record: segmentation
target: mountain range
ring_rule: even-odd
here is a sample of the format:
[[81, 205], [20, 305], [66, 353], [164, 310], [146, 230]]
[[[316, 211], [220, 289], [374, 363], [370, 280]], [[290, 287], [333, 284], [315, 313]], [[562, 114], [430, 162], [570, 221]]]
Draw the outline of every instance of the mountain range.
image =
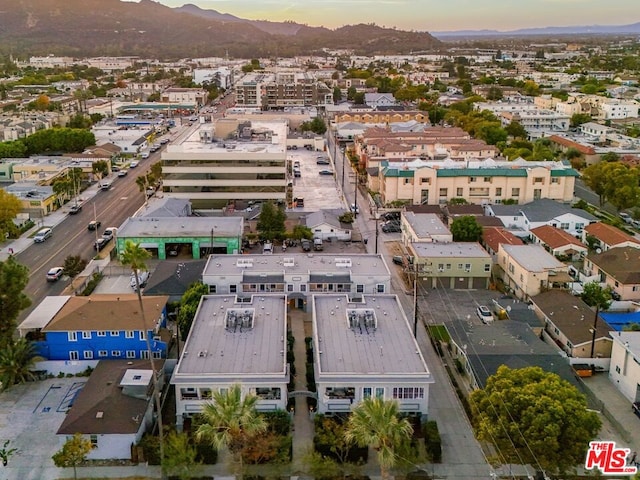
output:
[[203, 10], [193, 4], [174, 9], [153, 1], [125, 2], [118, 0], [0, 0], [0, 53], [37, 55], [104, 56], [135, 55], [148, 58], [191, 58], [227, 55], [240, 58], [253, 58], [267, 56], [291, 57], [297, 55], [320, 53], [322, 48], [351, 50], [362, 55], [405, 53], [413, 51], [427, 51], [439, 47], [442, 43], [426, 32], [409, 32], [368, 24], [348, 25], [334, 30], [321, 27], [312, 27], [291, 22], [250, 21], [211, 10]]
[[550, 27], [528, 28], [504, 31], [494, 30], [464, 30], [431, 32], [435, 37], [441, 39], [445, 39], [448, 37], [467, 37], [490, 36], [521, 36], [544, 35], [625, 35], [629, 34], [634, 35], [640, 34], [640, 22], [636, 23], [623, 25], [601, 25]]

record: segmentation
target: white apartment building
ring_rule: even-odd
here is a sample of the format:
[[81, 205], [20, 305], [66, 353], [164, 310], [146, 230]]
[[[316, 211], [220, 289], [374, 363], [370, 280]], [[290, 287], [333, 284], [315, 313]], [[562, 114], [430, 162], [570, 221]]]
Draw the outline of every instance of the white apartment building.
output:
[[181, 141], [169, 144], [162, 154], [163, 184], [165, 195], [190, 200], [195, 209], [229, 207], [235, 205], [235, 200], [252, 201], [285, 201], [287, 188], [286, 165], [286, 139], [288, 127], [286, 121], [247, 121], [229, 118], [219, 120], [214, 124], [201, 124]]

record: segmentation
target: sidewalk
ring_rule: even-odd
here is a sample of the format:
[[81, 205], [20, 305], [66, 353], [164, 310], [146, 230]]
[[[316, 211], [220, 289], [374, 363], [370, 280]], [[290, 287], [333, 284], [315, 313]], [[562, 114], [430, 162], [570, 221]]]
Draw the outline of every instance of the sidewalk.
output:
[[[55, 211], [43, 218], [35, 220], [36, 224], [19, 238], [4, 242], [0, 246], [0, 261], [5, 261], [11, 255], [16, 255], [24, 251], [33, 244], [32, 236], [40, 229], [44, 227], [54, 228], [64, 221], [67, 217], [72, 202], [69, 202], [61, 208]], [[95, 196], [99, 190], [99, 183], [97, 182], [81, 193], [78, 199], [78, 203], [82, 205]]]

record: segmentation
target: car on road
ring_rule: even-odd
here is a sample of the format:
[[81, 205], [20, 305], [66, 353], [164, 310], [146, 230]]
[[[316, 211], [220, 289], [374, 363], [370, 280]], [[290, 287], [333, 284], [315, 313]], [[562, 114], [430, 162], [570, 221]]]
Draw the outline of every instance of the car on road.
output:
[[330, 161], [328, 159], [319, 157], [316, 162], [318, 166], [319, 165], [330, 165]]
[[161, 146], [159, 145], [154, 145], [150, 147], [150, 152], [155, 152], [159, 150], [160, 150]]
[[53, 267], [47, 272], [46, 276], [46, 280], [49, 282], [54, 282], [60, 279], [63, 275], [64, 271], [63, 267]]
[[109, 240], [103, 237], [102, 238], [98, 238], [94, 243], [94, 249], [99, 252], [100, 251], [108, 244]]
[[136, 161], [132, 161], [130, 164], [130, 168], [136, 168], [138, 166], [138, 162]]
[[492, 323], [493, 321], [493, 315], [489, 308], [485, 305], [481, 305], [476, 308], [476, 314], [481, 321], [486, 324]]
[[118, 177], [123, 177], [127, 176], [128, 172], [127, 168], [122, 170], [118, 171]]
[[327, 169], [324, 169], [319, 171], [319, 175], [332, 175], [335, 173], [331, 170]]
[[620, 211], [619, 216], [625, 223], [630, 224], [631, 224], [633, 220], [631, 216], [627, 213], [623, 212], [621, 212]]
[[82, 207], [82, 206], [78, 204], [75, 204], [70, 207], [69, 214], [72, 215], [78, 214], [81, 211]]
[[149, 152], [145, 151], [140, 154], [140, 156], [142, 159], [146, 159], [149, 158], [150, 154]]
[[385, 233], [396, 233], [401, 232], [401, 228], [399, 224], [395, 223], [390, 223], [382, 226], [381, 230]]
[[106, 239], [106, 241], [108, 241], [114, 238], [114, 237], [117, 232], [117, 228], [115, 227], [108, 227], [103, 233], [102, 238]]
[[392, 258], [392, 262], [397, 265], [404, 266], [404, 260], [402, 256], [398, 255], [399, 256], [393, 256]]
[[87, 227], [88, 230], [90, 231], [94, 231], [98, 229], [101, 225], [101, 222], [96, 220], [92, 220], [94, 221], [90, 221]]
[[168, 138], [164, 138], [160, 140], [160, 144], [164, 145], [168, 143], [169, 143], [170, 140]]
[[49, 238], [51, 237], [53, 232], [51, 228], [47, 227], [45, 227], [38, 231], [34, 237], [34, 242], [37, 243], [41, 243], [45, 241]]

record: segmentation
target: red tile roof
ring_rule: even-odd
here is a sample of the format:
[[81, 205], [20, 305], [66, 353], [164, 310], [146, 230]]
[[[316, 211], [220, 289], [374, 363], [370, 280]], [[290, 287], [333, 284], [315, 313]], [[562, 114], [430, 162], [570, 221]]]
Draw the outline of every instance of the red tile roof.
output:
[[500, 244], [517, 245], [523, 245], [523, 241], [502, 227], [486, 227], [483, 231], [483, 235], [482, 240], [489, 248], [495, 252], [497, 252]]
[[553, 249], [568, 245], [575, 245], [587, 248], [582, 242], [565, 231], [549, 225], [545, 225], [530, 230], [530, 233], [534, 235], [550, 248]]
[[640, 245], [640, 241], [617, 228], [613, 226], [599, 222], [588, 225], [585, 227], [585, 231], [590, 235], [596, 238], [607, 245], [612, 246], [627, 242], [631, 242]]

